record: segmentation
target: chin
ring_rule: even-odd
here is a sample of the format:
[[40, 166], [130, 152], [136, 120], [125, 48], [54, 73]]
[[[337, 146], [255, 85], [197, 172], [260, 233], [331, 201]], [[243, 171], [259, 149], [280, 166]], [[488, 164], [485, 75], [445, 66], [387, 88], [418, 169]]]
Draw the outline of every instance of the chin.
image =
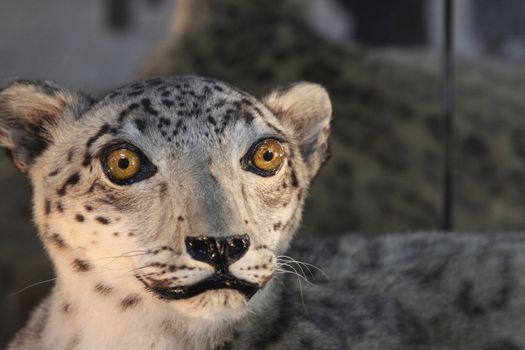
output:
[[249, 311], [248, 298], [242, 293], [238, 291], [229, 289], [223, 289], [219, 290], [210, 290], [193, 297], [187, 299], [170, 301], [170, 303], [180, 311], [191, 317], [215, 321], [234, 321], [246, 315]]

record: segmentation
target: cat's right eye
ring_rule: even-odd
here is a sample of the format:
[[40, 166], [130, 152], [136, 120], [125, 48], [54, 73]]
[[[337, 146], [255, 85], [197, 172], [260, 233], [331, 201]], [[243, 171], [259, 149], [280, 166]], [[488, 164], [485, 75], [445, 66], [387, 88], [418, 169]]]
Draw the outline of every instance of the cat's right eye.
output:
[[103, 151], [102, 164], [104, 171], [110, 180], [116, 184], [121, 185], [128, 185], [148, 178], [152, 176], [157, 172], [157, 168], [152, 164], [142, 152], [135, 147], [126, 143], [121, 143], [123, 144], [111, 145]]

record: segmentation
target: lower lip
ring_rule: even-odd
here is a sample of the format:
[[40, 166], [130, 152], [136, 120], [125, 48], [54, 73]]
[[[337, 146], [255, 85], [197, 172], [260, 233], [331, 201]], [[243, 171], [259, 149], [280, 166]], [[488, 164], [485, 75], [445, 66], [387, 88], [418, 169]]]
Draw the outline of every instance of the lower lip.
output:
[[259, 290], [259, 286], [256, 284], [236, 279], [232, 277], [221, 277], [213, 276], [209, 278], [193, 285], [181, 287], [167, 288], [152, 288], [148, 286], [147, 287], [158, 295], [163, 299], [170, 300], [177, 300], [188, 299], [208, 291], [226, 289], [235, 290], [239, 292], [249, 299]]

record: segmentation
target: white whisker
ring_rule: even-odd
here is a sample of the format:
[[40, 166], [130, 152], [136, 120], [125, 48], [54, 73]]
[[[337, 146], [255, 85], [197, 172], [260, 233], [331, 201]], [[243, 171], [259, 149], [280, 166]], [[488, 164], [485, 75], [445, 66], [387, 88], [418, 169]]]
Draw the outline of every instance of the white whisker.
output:
[[16, 295], [26, 290], [38, 285], [47, 283], [56, 280], [56, 276], [55, 278], [50, 279], [34, 283], [27, 286], [13, 293], [8, 295], [8, 297], [11, 297]]
[[289, 256], [283, 255], [279, 255], [281, 256], [277, 256], [278, 261], [279, 259], [284, 260], [285, 258], [287, 262], [291, 262], [305, 266], [311, 267], [315, 269], [324, 275], [325, 278], [329, 278], [325, 271], [318, 267], [310, 263], [299, 261]]

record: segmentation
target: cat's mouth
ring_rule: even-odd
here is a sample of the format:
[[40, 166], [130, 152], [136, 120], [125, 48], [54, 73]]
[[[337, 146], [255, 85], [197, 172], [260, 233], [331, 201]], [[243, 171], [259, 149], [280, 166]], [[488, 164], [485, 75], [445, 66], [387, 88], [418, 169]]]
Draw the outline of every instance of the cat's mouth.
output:
[[145, 286], [150, 290], [159, 296], [163, 299], [174, 300], [188, 299], [208, 291], [214, 290], [227, 289], [235, 290], [241, 293], [249, 300], [261, 287], [257, 284], [238, 279], [230, 274], [221, 274], [217, 273], [205, 279], [192, 285], [187, 286], [167, 287], [168, 288]]

